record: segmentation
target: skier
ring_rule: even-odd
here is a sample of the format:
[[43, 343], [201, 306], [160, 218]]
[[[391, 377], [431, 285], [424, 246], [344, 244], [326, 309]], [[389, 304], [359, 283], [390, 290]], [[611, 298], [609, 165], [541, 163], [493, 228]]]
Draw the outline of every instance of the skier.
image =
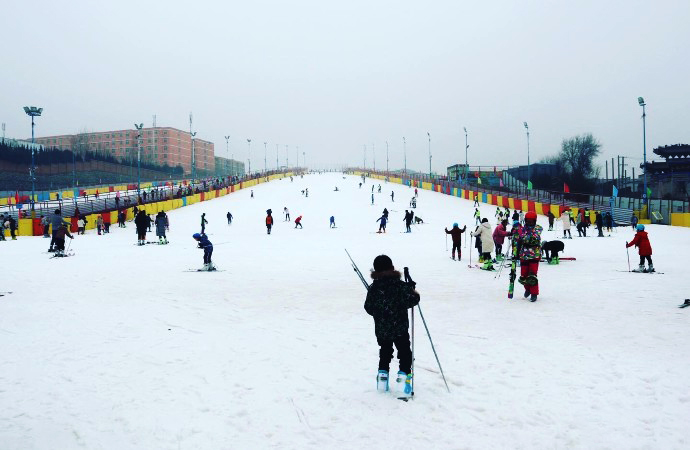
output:
[[416, 208], [416, 197], [412, 197], [410, 201], [410, 207], [412, 208]]
[[150, 218], [146, 215], [144, 210], [140, 210], [134, 220], [138, 237], [138, 245], [146, 245], [146, 234], [147, 230], [150, 220]]
[[308, 188], [306, 188], [305, 191], [305, 197], [308, 197]]
[[636, 228], [638, 223], [638, 219], [636, 215], [633, 213], [630, 220], [631, 221], [631, 225], [634, 231]]
[[228, 221], [228, 225], [231, 225], [233, 219], [233, 215], [228, 211], [226, 215], [227, 221]]
[[387, 219], [388, 219], [389, 213], [390, 212], [386, 209], [388, 208], [384, 208], [383, 212], [382, 213], [386, 218]]
[[604, 222], [608, 232], [610, 233], [612, 231], [613, 223], [613, 219], [611, 213], [607, 211], [604, 216]]
[[474, 197], [474, 205], [472, 206], [476, 207], [479, 207], [478, 197], [479, 196], [475, 194]]
[[542, 253], [545, 258], [549, 264], [559, 264], [559, 259], [558, 254], [564, 250], [564, 242], [557, 240], [551, 241], [543, 241], [541, 245]]
[[336, 228], [335, 220], [334, 216], [330, 216], [329, 223], [329, 228]]
[[254, 194], [252, 189], [251, 192], [250, 197], [253, 198], [254, 198]]
[[576, 223], [573, 217], [573, 213], [571, 209], [568, 209], [567, 211], [569, 219], [569, 223], [573, 225], [576, 225]]
[[375, 187], [372, 183], [371, 193], [373, 194], [374, 192]]
[[213, 251], [213, 246], [212, 244], [204, 233], [196, 233], [192, 236], [198, 243], [198, 248], [204, 249], [204, 255], [203, 257], [204, 265], [202, 269], [199, 269], [199, 271], [215, 271], [216, 269], [212, 262], [211, 258]]
[[508, 221], [503, 219], [497, 226], [494, 230], [492, 236], [496, 249], [496, 260], [501, 262], [504, 258], [502, 252], [502, 246], [504, 242], [506, 236], [510, 236], [510, 232], [507, 231], [507, 227]]
[[541, 235], [543, 228], [536, 223], [537, 217], [536, 212], [530, 211], [525, 215], [525, 223], [514, 236], [516, 246], [518, 251], [516, 256], [520, 261], [521, 272], [518, 281], [525, 286], [524, 298], [530, 297], [530, 301], [535, 302], [539, 293], [539, 287], [537, 274], [541, 257]]
[[495, 218], [498, 218], [502, 216], [502, 211], [501, 213], [500, 207], [497, 206], [495, 213]]
[[479, 263], [483, 262], [484, 264], [481, 268], [485, 270], [494, 270], [492, 263], [491, 253], [494, 249], [494, 244], [491, 227], [487, 218], [483, 218], [478, 230], [471, 234], [480, 238], [481, 252], [481, 257]]
[[65, 245], [65, 236], [68, 236], [71, 240], [73, 237], [69, 232], [65, 223], [63, 221], [53, 233], [53, 238], [55, 242], [55, 256], [62, 257], [66, 255], [64, 255]]
[[476, 207], [473, 217], [474, 215], [475, 221], [475, 225], [480, 225], [481, 221], [481, 215], [478, 209]]
[[159, 244], [168, 244], [166, 233], [166, 229], [168, 224], [168, 220], [167, 216], [163, 210], [157, 213], [155, 218], [156, 234], [159, 239]]
[[78, 233], [76, 234], [80, 234], [83, 235], [85, 230], [86, 221], [84, 217], [85, 216], [79, 216], [77, 223], [78, 223]]
[[414, 193], [415, 197], [418, 197], [418, 190], [419, 189], [415, 188]]
[[205, 213], [202, 213], [201, 218], [201, 234], [204, 234], [205, 232], [205, 226], [208, 222], [205, 218]]
[[568, 239], [572, 239], [572, 237], [570, 229], [570, 221], [571, 217], [569, 213], [569, 210], [564, 210], [560, 217], [563, 227], [563, 236], [564, 240], [566, 237], [566, 233], [567, 231]]
[[406, 225], [406, 233], [410, 233], [411, 231], [411, 226], [413, 218], [413, 213], [409, 212], [407, 211], [409, 210], [405, 210], [405, 214], [404, 221]]
[[391, 191], [391, 201], [394, 202], [394, 191]]
[[519, 214], [519, 219], [518, 219], [523, 226], [524, 224], [524, 212], [521, 210]]
[[361, 189], [362, 185], [361, 181], [359, 184], [359, 188]]
[[296, 229], [299, 225], [300, 230], [301, 229], [303, 228], [301, 223], [302, 217], [301, 215], [297, 217], [295, 221], [295, 227]]
[[285, 206], [283, 211], [285, 216], [285, 221], [290, 221], [290, 215], [289, 211], [287, 207], [286, 208]]
[[378, 220], [377, 218], [377, 222], [381, 221], [380, 222], [379, 231], [378, 229], [377, 233], [384, 233], [386, 232], [387, 214], [383, 214]]
[[11, 238], [12, 240], [16, 240], [16, 221], [13, 216], [9, 215], [7, 220], [8, 224], [8, 229], [9, 227]]
[[461, 259], [461, 243], [462, 235], [466, 230], [466, 226], [463, 227], [463, 229], [460, 229], [458, 223], [454, 223], [452, 228], [450, 231], [446, 228], [444, 229], [446, 234], [450, 234], [452, 239], [452, 252], [451, 250], [452, 259], [455, 260], [455, 253], [457, 249], [458, 261], [462, 260]]
[[549, 210], [548, 215], [547, 213], [549, 224], [548, 232], [553, 230], [555, 217], [551, 210]]
[[[638, 269], [634, 269], [633, 272], [637, 272], [650, 273], [655, 271], [653, 265], [651, 257], [652, 253], [651, 245], [646, 231], [644, 225], [638, 224], [636, 228], [637, 230], [634, 238], [630, 243], [626, 242], [626, 248], [633, 246], [638, 247], [639, 251], [640, 260]], [[645, 259], [647, 262], [649, 267], [645, 270]]]
[[372, 192], [371, 197], [371, 205], [375, 204], [374, 203], [374, 195]]
[[45, 238], [50, 237], [49, 231], [50, 225], [50, 220], [47, 216], [41, 215], [41, 224], [43, 227], [43, 237]]
[[266, 226], [267, 230], [267, 234], [271, 234], [271, 230], [274, 222], [272, 215], [272, 210], [268, 208], [267, 212], [266, 210], [267, 214], [265, 221]]
[[578, 215], [578, 220], [577, 229], [579, 237], [586, 237], [586, 230], [589, 226], [589, 225], [585, 219], [585, 214], [581, 211]]
[[104, 228], [104, 221], [102, 215], [99, 214], [96, 221], [97, 230], [97, 234], [99, 235], [103, 234], [101, 233]]
[[382, 188], [380, 184], [378, 186], [378, 193], [381, 193]]
[[595, 221], [596, 227], [598, 231], [598, 237], [604, 237], [603, 231], [604, 221], [601, 212], [597, 211], [595, 215]]
[[379, 361], [377, 379], [377, 391], [389, 391], [388, 379], [394, 344], [398, 352], [399, 368], [396, 380], [398, 392], [411, 395], [412, 389], [412, 354], [410, 346], [409, 325], [407, 310], [417, 305], [420, 300], [420, 295], [416, 292], [414, 283], [406, 283], [402, 281], [400, 272], [396, 271], [390, 258], [385, 255], [380, 255], [375, 258], [371, 275], [373, 282], [368, 290], [364, 307], [367, 313], [373, 317], [375, 326], [375, 333], [379, 347]]

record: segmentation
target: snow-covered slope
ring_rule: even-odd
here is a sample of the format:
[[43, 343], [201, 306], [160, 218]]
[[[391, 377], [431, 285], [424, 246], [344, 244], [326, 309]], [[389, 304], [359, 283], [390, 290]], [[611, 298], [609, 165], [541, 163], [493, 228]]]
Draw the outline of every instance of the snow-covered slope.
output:
[[[74, 258], [49, 259], [47, 238], [25, 238], [0, 244], [0, 290], [13, 292], [0, 298], [0, 449], [403, 448], [688, 448], [690, 444], [690, 345], [690, 309], [676, 309], [689, 294], [690, 229], [648, 226], [658, 275], [627, 273], [625, 242], [634, 236], [629, 227], [604, 238], [590, 237], [567, 240], [565, 254], [578, 260], [540, 268], [541, 295], [536, 303], [524, 301], [518, 284], [515, 299], [507, 300], [508, 277], [467, 267], [471, 245], [463, 249], [463, 262], [450, 260], [443, 228], [456, 221], [473, 229], [472, 202], [421, 190], [416, 213], [426, 221], [405, 235], [403, 217], [413, 190], [385, 183], [371, 206], [371, 180], [360, 189], [356, 177], [326, 174], [266, 183], [244, 191], [170, 212], [170, 245], [137, 247], [133, 224], [100, 237], [92, 231], [73, 240]], [[422, 325], [417, 315], [415, 400], [405, 403], [375, 391], [378, 352], [371, 319], [362, 308], [365, 292], [343, 249], [347, 247], [366, 276], [376, 254], [387, 253], [398, 269], [408, 265], [422, 298], [421, 305], [451, 389], [447, 394]], [[206, 212], [208, 236], [215, 246], [213, 260], [223, 273], [185, 272], [202, 265], [202, 254], [190, 236], [198, 230], [201, 212]], [[387, 234], [374, 234], [383, 207], [391, 210]], [[288, 206], [293, 219], [302, 214], [304, 230], [282, 220], [282, 207]], [[263, 218], [270, 207], [277, 221], [272, 234], [267, 236]], [[496, 207], [481, 205], [482, 213], [492, 219]], [[236, 218], [230, 227], [225, 223], [227, 210]], [[335, 215], [337, 229], [329, 229], [329, 216]], [[544, 231], [545, 239], [557, 238], [557, 233]], [[308, 186], [308, 199], [299, 192]], [[638, 256], [631, 250], [632, 265]]]

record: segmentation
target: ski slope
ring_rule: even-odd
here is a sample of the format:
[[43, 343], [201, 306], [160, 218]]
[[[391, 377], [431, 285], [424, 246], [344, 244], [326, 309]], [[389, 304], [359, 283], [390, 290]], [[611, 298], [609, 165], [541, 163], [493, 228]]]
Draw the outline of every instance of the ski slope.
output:
[[[689, 293], [690, 270], [685, 261], [690, 242], [690, 229], [648, 225], [657, 275], [627, 273], [625, 242], [634, 236], [629, 227], [604, 238], [590, 237], [565, 240], [565, 254], [578, 260], [540, 266], [541, 295], [535, 304], [524, 300], [518, 284], [515, 299], [507, 300], [508, 276], [467, 267], [472, 245], [463, 248], [463, 262], [451, 261], [443, 229], [456, 221], [474, 230], [472, 201], [420, 190], [416, 213], [426, 221], [405, 235], [403, 216], [414, 190], [385, 182], [371, 206], [371, 179], [360, 190], [357, 177], [325, 174], [271, 182], [238, 192], [170, 212], [169, 246], [137, 246], [133, 223], [100, 237], [93, 230], [72, 240], [73, 258], [49, 259], [47, 239], [36, 237], [0, 243], [0, 291], [13, 293], [0, 297], [0, 449], [14, 449], [445, 448], [612, 448], [690, 448], [690, 322], [690, 309], [677, 309]], [[447, 393], [418, 315], [416, 323], [415, 400], [405, 403], [375, 391], [378, 352], [372, 319], [363, 310], [365, 291], [343, 249], [347, 247], [366, 276], [376, 255], [386, 252], [399, 270], [407, 265], [420, 293], [422, 308], [452, 392]], [[202, 266], [202, 255], [191, 235], [199, 230], [200, 216], [205, 211], [215, 264], [223, 273], [186, 272]], [[387, 234], [375, 234], [383, 207], [391, 211]], [[268, 236], [263, 222], [268, 207], [274, 211], [275, 227]], [[293, 219], [303, 214], [302, 230], [281, 216], [286, 205]], [[493, 205], [481, 205], [481, 212], [495, 225]], [[561, 233], [544, 231], [543, 239], [557, 238]], [[329, 216], [335, 215], [337, 229], [329, 229]], [[227, 226], [225, 212], [234, 214], [233, 225]], [[637, 253], [630, 249], [630, 264], [637, 264]], [[308, 199], [299, 192], [309, 187]]]

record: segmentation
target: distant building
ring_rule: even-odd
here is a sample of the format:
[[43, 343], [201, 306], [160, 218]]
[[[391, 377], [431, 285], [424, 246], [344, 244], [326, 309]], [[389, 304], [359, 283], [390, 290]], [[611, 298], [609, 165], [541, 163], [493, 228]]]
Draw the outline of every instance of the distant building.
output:
[[234, 176], [240, 176], [244, 175], [245, 171], [245, 167], [243, 162], [238, 161], [231, 159], [220, 157], [215, 157], [215, 176], [225, 176], [229, 175]]
[[[652, 192], [652, 198], [684, 199], [685, 200], [690, 199], [690, 145], [686, 144], [676, 144], [674, 145], [660, 146], [653, 150], [653, 153], [665, 159], [663, 162], [648, 162], [645, 167], [641, 164], [648, 176], [647, 180], [648, 186]], [[642, 192], [642, 177], [638, 177], [638, 190]]]
[[[137, 130], [118, 130], [116, 131], [88, 132], [71, 135], [64, 135], [40, 137], [35, 139], [36, 143], [49, 147], [53, 147], [76, 152], [88, 151], [107, 154], [121, 161], [137, 161]], [[186, 175], [192, 172], [192, 138], [190, 133], [169, 127], [142, 128], [142, 134], [141, 161], [160, 165], [177, 166], [182, 166]], [[214, 143], [196, 137], [194, 141], [196, 168], [198, 175], [215, 175]]]

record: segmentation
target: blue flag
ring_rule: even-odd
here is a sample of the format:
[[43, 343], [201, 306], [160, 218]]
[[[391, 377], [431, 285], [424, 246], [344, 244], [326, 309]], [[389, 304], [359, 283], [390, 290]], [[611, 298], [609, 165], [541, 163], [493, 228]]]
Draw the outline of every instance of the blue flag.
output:
[[614, 185], [612, 185], [612, 195], [613, 197], [617, 197], [618, 193], [618, 190], [616, 186]]

